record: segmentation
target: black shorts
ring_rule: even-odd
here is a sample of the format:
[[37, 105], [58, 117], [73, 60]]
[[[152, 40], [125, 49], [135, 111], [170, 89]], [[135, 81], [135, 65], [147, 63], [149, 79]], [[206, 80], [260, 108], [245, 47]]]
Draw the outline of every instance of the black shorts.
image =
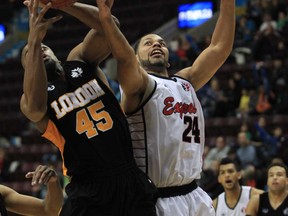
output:
[[76, 179], [73, 177], [70, 183], [65, 188], [68, 197], [60, 213], [60, 216], [156, 216], [156, 210], [155, 206], [158, 194], [155, 186], [146, 175], [136, 168], [133, 168], [128, 171], [114, 176], [93, 178], [87, 176], [77, 177]]

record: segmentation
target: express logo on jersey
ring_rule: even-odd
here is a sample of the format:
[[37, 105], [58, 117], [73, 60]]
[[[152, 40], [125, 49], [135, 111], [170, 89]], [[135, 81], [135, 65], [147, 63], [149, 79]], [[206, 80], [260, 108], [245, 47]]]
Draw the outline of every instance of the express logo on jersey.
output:
[[283, 213], [284, 215], [288, 215], [288, 207], [284, 209]]
[[181, 84], [182, 88], [186, 91], [190, 91], [190, 85], [187, 83], [182, 82]]
[[78, 67], [72, 70], [71, 71], [71, 77], [74, 78], [79, 78], [77, 77], [82, 76], [83, 71], [82, 68]]
[[164, 101], [165, 106], [163, 110], [163, 114], [166, 115], [171, 115], [174, 113], [180, 113], [180, 117], [182, 120], [183, 115], [188, 113], [190, 114], [194, 113], [194, 115], [197, 111], [196, 107], [191, 102], [190, 104], [179, 102], [174, 102], [174, 98], [172, 97], [167, 97]]

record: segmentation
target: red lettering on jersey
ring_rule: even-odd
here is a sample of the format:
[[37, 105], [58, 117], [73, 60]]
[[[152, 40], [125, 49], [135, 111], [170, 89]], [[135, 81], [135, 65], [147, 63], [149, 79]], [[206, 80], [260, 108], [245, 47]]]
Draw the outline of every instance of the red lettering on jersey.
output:
[[164, 101], [165, 106], [163, 110], [163, 114], [166, 115], [171, 115], [174, 113], [180, 113], [180, 117], [182, 120], [183, 114], [191, 113], [190, 114], [194, 113], [195, 114], [197, 110], [194, 104], [190, 103], [190, 104], [179, 102], [174, 103], [174, 98], [172, 97], [167, 97]]

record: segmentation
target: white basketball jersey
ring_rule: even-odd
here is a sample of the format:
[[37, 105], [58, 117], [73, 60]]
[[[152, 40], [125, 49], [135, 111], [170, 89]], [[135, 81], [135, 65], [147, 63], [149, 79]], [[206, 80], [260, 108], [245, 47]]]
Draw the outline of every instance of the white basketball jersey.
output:
[[225, 194], [224, 192], [219, 195], [218, 198], [216, 209], [216, 216], [244, 216], [246, 215], [245, 212], [247, 206], [250, 199], [251, 189], [251, 187], [247, 186], [242, 186], [241, 189], [241, 193], [238, 201], [234, 208], [227, 207]]
[[133, 143], [134, 153], [135, 158], [138, 165], [150, 177], [157, 187], [162, 187], [177, 186], [190, 183], [195, 179], [200, 178], [200, 174], [202, 170], [202, 155], [205, 141], [203, 112], [200, 103], [197, 98], [195, 91], [191, 84], [186, 80], [177, 76], [169, 78], [160, 77], [153, 75], [148, 75], [155, 80], [157, 84], [152, 94], [137, 112], [127, 116]]

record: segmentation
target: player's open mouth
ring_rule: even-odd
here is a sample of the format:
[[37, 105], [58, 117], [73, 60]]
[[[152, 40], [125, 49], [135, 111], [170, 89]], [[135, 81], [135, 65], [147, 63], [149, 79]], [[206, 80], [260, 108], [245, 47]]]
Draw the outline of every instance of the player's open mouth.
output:
[[162, 50], [158, 49], [156, 49], [151, 52], [151, 56], [162, 55], [164, 54]]
[[233, 182], [231, 180], [227, 180], [226, 179], [225, 183], [229, 184]]

